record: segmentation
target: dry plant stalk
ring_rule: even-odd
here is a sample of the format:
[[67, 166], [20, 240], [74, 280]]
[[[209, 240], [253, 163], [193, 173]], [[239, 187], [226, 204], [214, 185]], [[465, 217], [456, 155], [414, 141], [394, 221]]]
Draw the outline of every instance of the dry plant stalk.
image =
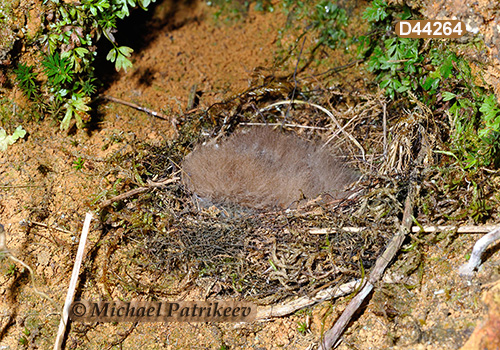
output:
[[54, 346], [54, 350], [58, 350], [62, 348], [63, 341], [69, 315], [69, 309], [73, 300], [76, 286], [81, 265], [83, 258], [86, 243], [92, 217], [92, 213], [87, 213], [80, 238], [79, 245], [76, 257], [66, 298], [56, 340]]
[[166, 121], [170, 121], [174, 131], [175, 135], [178, 136], [177, 125], [177, 120], [174, 118], [170, 118], [164, 114], [163, 113], [152, 110], [145, 107], [140, 106], [136, 104], [119, 99], [112, 96], [106, 95], [101, 95], [100, 97], [109, 101], [124, 105], [135, 109], [146, 113], [155, 117]]
[[361, 281], [359, 280], [355, 280], [339, 286], [333, 286], [320, 291], [315, 295], [311, 297], [301, 297], [285, 304], [281, 305], [273, 305], [265, 307], [260, 307], [257, 312], [256, 320], [262, 320], [274, 317], [279, 317], [288, 315], [296, 311], [323, 301], [343, 296], [351, 293], [357, 289]]
[[72, 235], [74, 235], [74, 233], [70, 231], [63, 229], [53, 225], [50, 225], [34, 221], [28, 221], [27, 223], [30, 225], [35, 225], [46, 228], [47, 229], [52, 229], [65, 233]]
[[[482, 233], [489, 232], [498, 228], [500, 228], [498, 225], [469, 226], [462, 226], [460, 227], [448, 225], [449, 226], [411, 226], [411, 233], [417, 233], [422, 231], [426, 233], [440, 232], [447, 231], [454, 231], [458, 233]], [[360, 232], [366, 229], [366, 227], [342, 227], [340, 228], [312, 228], [307, 231], [311, 234], [323, 235], [324, 234], [334, 234], [339, 232], [340, 230], [348, 232]]]
[[485, 235], [480, 239], [475, 244], [470, 258], [468, 262], [460, 267], [459, 272], [460, 275], [466, 277], [470, 277], [473, 275], [474, 271], [481, 263], [481, 258], [485, 250], [494, 243], [500, 239], [500, 227], [498, 227]]
[[35, 276], [34, 272], [31, 267], [21, 260], [15, 257], [8, 249], [6, 245], [5, 231], [3, 225], [0, 224], [0, 254], [5, 254], [8, 258], [17, 263], [21, 265], [29, 271], [30, 276], [33, 287], [34, 292], [39, 295], [46, 299], [54, 305], [57, 310], [57, 305], [54, 300], [44, 293], [38, 290], [35, 281]]
[[108, 206], [117, 201], [119, 201], [127, 198], [147, 191], [153, 188], [157, 187], [161, 187], [174, 182], [180, 179], [179, 177], [175, 177], [158, 182], [148, 182], [148, 186], [143, 187], [139, 187], [121, 194], [114, 197], [110, 199], [104, 201], [100, 204], [100, 208], [102, 209]]
[[393, 238], [384, 252], [377, 260], [373, 269], [366, 283], [361, 290], [350, 302], [340, 317], [331, 329], [326, 332], [321, 340], [319, 349], [324, 350], [329, 350], [335, 345], [355, 313], [359, 308], [365, 299], [373, 289], [376, 282], [380, 280], [387, 266], [393, 259], [399, 250], [406, 236], [410, 231], [412, 220], [412, 215], [414, 204], [415, 185], [409, 185], [411, 186], [405, 202], [405, 206], [402, 223], [397, 233]]

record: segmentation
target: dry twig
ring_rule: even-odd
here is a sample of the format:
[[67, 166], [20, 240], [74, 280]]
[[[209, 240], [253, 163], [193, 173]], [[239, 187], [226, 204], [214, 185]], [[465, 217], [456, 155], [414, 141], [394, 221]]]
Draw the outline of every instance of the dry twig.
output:
[[66, 298], [56, 340], [54, 346], [54, 350], [58, 350], [62, 348], [63, 341], [69, 315], [69, 310], [74, 297], [75, 290], [82, 261], [85, 247], [92, 217], [92, 213], [87, 213], [84, 223], [77, 253]]
[[[416, 233], [423, 231], [423, 232], [428, 233], [450, 231], [454, 231], [458, 233], [482, 233], [489, 232], [498, 228], [500, 228], [498, 225], [485, 225], [481, 226], [463, 226], [459, 227], [455, 226], [411, 226], [411, 232]], [[347, 232], [360, 232], [367, 228], [365, 227], [344, 227], [340, 228], [313, 228], [309, 229], [309, 234], [316, 234], [320, 235], [325, 234], [333, 234], [337, 233], [341, 230]]]
[[403, 242], [410, 230], [412, 222], [412, 215], [414, 203], [414, 196], [415, 190], [414, 185], [411, 185], [405, 204], [405, 208], [402, 223], [397, 233], [393, 238], [384, 252], [377, 260], [368, 280], [361, 290], [350, 302], [340, 317], [331, 329], [326, 332], [320, 343], [320, 350], [326, 350], [330, 349], [335, 345], [350, 321], [355, 312], [359, 309], [364, 300], [370, 293], [373, 289], [375, 284], [379, 281], [388, 265], [392, 260], [399, 250]]
[[21, 265], [29, 271], [30, 276], [33, 287], [34, 292], [39, 295], [51, 302], [57, 309], [57, 305], [53, 299], [52, 299], [46, 294], [38, 290], [36, 286], [35, 280], [35, 276], [34, 272], [31, 267], [21, 260], [15, 257], [8, 249], [6, 245], [5, 231], [3, 225], [0, 224], [0, 254], [3, 254], [13, 261]]
[[119, 99], [108, 95], [101, 95], [100, 97], [107, 100], [127, 106], [146, 113], [163, 120], [169, 121], [170, 119], [162, 113], [154, 111], [150, 109], [140, 106], [136, 104]]
[[322, 290], [312, 297], [301, 297], [285, 304], [277, 306], [275, 305], [259, 308], [257, 312], [256, 320], [261, 320], [273, 317], [285, 316], [303, 308], [313, 305], [319, 302], [343, 296], [351, 293], [359, 287], [360, 280], [356, 280], [344, 284], [340, 286], [333, 286]]
[[177, 120], [174, 118], [170, 118], [160, 112], [154, 111], [150, 109], [140, 106], [136, 104], [119, 99], [108, 95], [101, 95], [100, 97], [109, 101], [121, 104], [135, 109], [146, 113], [155, 117], [166, 121], [170, 121], [177, 136]]
[[101, 203], [100, 208], [102, 209], [110, 205], [114, 202], [119, 201], [124, 199], [147, 191], [152, 188], [157, 187], [161, 187], [174, 182], [180, 179], [179, 177], [174, 177], [160, 182], [148, 182], [148, 186], [143, 187], [139, 187], [129, 191], [116, 196]]
[[30, 225], [35, 225], [49, 229], [53, 229], [58, 231], [72, 235], [76, 234], [75, 233], [58, 227], [53, 225], [50, 225], [33, 221], [27, 221], [27, 224]]
[[385, 100], [383, 103], [382, 101], [383, 113], [383, 154], [385, 160], [387, 157], [387, 116], [386, 105]]
[[478, 240], [474, 246], [471, 256], [468, 262], [460, 267], [459, 272], [460, 275], [466, 277], [470, 277], [473, 275], [474, 271], [481, 263], [481, 257], [486, 249], [496, 242], [500, 239], [500, 227], [497, 227], [496, 229], [483, 236], [482, 238]]

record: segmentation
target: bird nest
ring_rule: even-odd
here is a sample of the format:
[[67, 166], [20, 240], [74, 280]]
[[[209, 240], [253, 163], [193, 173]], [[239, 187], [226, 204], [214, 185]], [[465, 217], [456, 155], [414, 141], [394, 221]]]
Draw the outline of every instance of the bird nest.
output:
[[[380, 96], [349, 96], [324, 90], [314, 101], [296, 108], [261, 108], [255, 113], [255, 105], [247, 99], [231, 100], [230, 106], [218, 105], [219, 118], [202, 111], [187, 117], [177, 140], [165, 146], [136, 145], [136, 151], [123, 159], [115, 160], [115, 165], [121, 169], [134, 168], [135, 172], [122, 182], [122, 192], [137, 187], [138, 178], [148, 190], [138, 191], [139, 195], [115, 201], [113, 208], [103, 212], [107, 229], [115, 232], [115, 239], [108, 242], [108, 254], [105, 269], [110, 272], [104, 280], [105, 286], [118, 285], [124, 291], [152, 295], [181, 295], [194, 286], [202, 287], [205, 297], [223, 297], [244, 298], [261, 304], [271, 304], [290, 296], [309, 295], [326, 288], [362, 278], [373, 265], [393, 235], [395, 225], [401, 220], [403, 199], [406, 194], [406, 176], [385, 176], [382, 164], [387, 152], [398, 167], [404, 170], [413, 157], [415, 134], [421, 131], [426, 119], [415, 116], [397, 125], [406, 137], [397, 141], [409, 145], [407, 153], [396, 154], [387, 146], [384, 123], [390, 123], [384, 114]], [[228, 204], [200, 207], [193, 199], [193, 193], [178, 179], [182, 161], [195, 145], [208, 138], [215, 139], [224, 134], [230, 134], [241, 125], [262, 124], [277, 124], [299, 133], [302, 138], [315, 138], [327, 143], [335, 142], [340, 152], [363, 173], [362, 178], [349, 189], [350, 197], [333, 200], [311, 200], [292, 210], [255, 210]], [[158, 178], [171, 179], [162, 186], [152, 186]], [[329, 106], [329, 114], [317, 108], [321, 104]], [[342, 111], [336, 111], [331, 104], [335, 99]], [[363, 140], [363, 146], [351, 140]]]

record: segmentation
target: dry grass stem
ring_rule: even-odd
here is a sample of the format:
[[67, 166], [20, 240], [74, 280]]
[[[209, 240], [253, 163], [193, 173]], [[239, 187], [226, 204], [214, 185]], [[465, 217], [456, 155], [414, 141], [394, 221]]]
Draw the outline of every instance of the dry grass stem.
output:
[[393, 259], [399, 250], [406, 236], [410, 231], [412, 220], [412, 215], [414, 204], [415, 188], [411, 187], [406, 199], [404, 212], [402, 222], [398, 231], [395, 235], [382, 255], [378, 257], [368, 279], [361, 290], [350, 302], [340, 317], [336, 322], [332, 328], [325, 333], [323, 338], [320, 343], [320, 350], [329, 350], [335, 345], [346, 328], [355, 313], [369, 294], [373, 290], [375, 283], [379, 281], [388, 265]]
[[30, 225], [35, 225], [49, 229], [57, 230], [58, 231], [72, 235], [75, 235], [75, 233], [71, 231], [60, 228], [56, 226], [46, 224], [38, 222], [32, 221], [28, 221], [26, 222]]
[[178, 136], [177, 126], [177, 122], [176, 118], [170, 118], [164, 114], [138, 105], [133, 103], [122, 100], [108, 95], [101, 95], [100, 97], [109, 101], [124, 105], [146, 113], [155, 117], [166, 121], [170, 121], [171, 124], [176, 137]]
[[317, 104], [305, 101], [299, 100], [284, 100], [286, 101], [281, 101], [273, 103], [265, 107], [260, 109], [259, 112], [262, 112], [273, 108], [280, 105], [285, 105], [302, 104], [311, 106], [316, 108], [322, 111], [329, 116], [332, 121], [342, 133], [343, 133], [360, 149], [363, 161], [365, 158], [365, 153], [364, 149], [354, 137], [349, 133], [345, 131], [345, 125], [343, 128], [333, 114], [327, 109]]
[[8, 249], [6, 245], [6, 240], [4, 227], [0, 223], [0, 254], [5, 254], [8, 258], [26, 268], [29, 272], [30, 277], [32, 284], [34, 292], [40, 296], [44, 298], [53, 304], [57, 310], [57, 305], [54, 300], [44, 293], [39, 290], [36, 285], [34, 272], [31, 267], [21, 260], [15, 257]]
[[498, 227], [485, 235], [480, 239], [475, 244], [470, 258], [468, 262], [460, 267], [459, 272], [460, 275], [466, 277], [471, 277], [473, 274], [475, 269], [478, 268], [481, 263], [481, 258], [485, 250], [499, 240], [500, 240], [500, 227]]
[[[429, 233], [438, 232], [453, 231], [459, 233], [480, 233], [489, 232], [500, 227], [497, 225], [469, 226], [453, 226], [449, 225], [447, 226], [411, 226], [411, 232], [415, 233], [422, 232]], [[319, 235], [328, 234], [334, 234], [340, 231], [349, 232], [360, 232], [366, 229], [366, 227], [343, 227], [339, 228], [313, 228], [308, 231], [311, 234]]]
[[330, 130], [330, 128], [322, 127], [318, 127], [303, 125], [292, 124], [272, 123], [262, 123], [248, 122], [244, 122], [239, 124], [239, 125], [246, 126], [280, 126], [292, 128], [299, 128], [317, 130]]
[[85, 219], [80, 238], [79, 245], [76, 257], [66, 298], [56, 339], [54, 346], [54, 350], [58, 350], [62, 348], [63, 341], [69, 315], [69, 311], [71, 304], [73, 300], [77, 282], [83, 257], [88, 234], [90, 227], [90, 223], [92, 219], [92, 214], [87, 212]]
[[110, 205], [115, 202], [128, 198], [147, 191], [155, 187], [161, 187], [167, 185], [176, 181], [180, 179], [179, 177], [172, 177], [174, 178], [167, 179], [163, 181], [157, 182], [148, 182], [148, 186], [140, 187], [134, 189], [126, 192], [104, 201], [100, 204], [100, 208], [102, 209]]

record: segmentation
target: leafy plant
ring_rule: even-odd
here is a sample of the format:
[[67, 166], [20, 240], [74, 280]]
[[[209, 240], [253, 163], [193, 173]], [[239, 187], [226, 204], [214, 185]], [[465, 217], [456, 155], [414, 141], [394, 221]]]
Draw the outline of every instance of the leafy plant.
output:
[[484, 128], [479, 130], [479, 136], [490, 144], [495, 144], [498, 139], [500, 130], [500, 109], [496, 101], [495, 95], [491, 94], [486, 97], [478, 110], [482, 113], [483, 118], [482, 119]]
[[20, 87], [28, 98], [32, 98], [37, 91], [36, 78], [36, 74], [33, 70], [33, 67], [22, 63], [19, 63], [17, 68], [14, 70]]
[[78, 157], [78, 159], [73, 162], [73, 168], [76, 170], [81, 170], [83, 167], [85, 160], [80, 157]]
[[500, 111], [494, 96], [486, 94], [484, 89], [475, 85], [469, 64], [465, 59], [455, 54], [453, 45], [444, 46], [437, 40], [424, 41], [397, 37], [394, 31], [394, 23], [399, 19], [418, 18], [418, 14], [413, 14], [406, 5], [388, 5], [384, 0], [374, 0], [364, 13], [363, 18], [371, 22], [371, 34], [361, 37], [358, 51], [360, 56], [367, 59], [367, 69], [376, 75], [376, 81], [393, 101], [410, 93], [433, 110], [441, 110], [440, 114], [447, 113], [451, 130], [449, 150], [440, 153], [451, 155], [453, 161], [457, 160], [462, 168], [469, 169], [500, 165], [500, 149], [498, 145], [500, 138]]
[[[135, 7], [139, 7], [145, 10], [154, 0], [88, 0], [74, 1], [46, 0], [44, 4], [46, 11], [44, 30], [39, 34], [39, 40], [47, 50], [42, 55], [41, 67], [20, 63], [14, 71], [18, 84], [28, 98], [34, 101], [40, 107], [42, 114], [52, 114], [60, 118], [61, 122], [60, 127], [62, 131], [68, 129], [74, 117], [78, 128], [82, 128], [89, 119], [89, 104], [91, 96], [96, 92], [96, 80], [92, 64], [97, 54], [95, 44], [103, 35], [112, 43], [113, 47], [105, 58], [115, 64], [116, 71], [132, 68], [130, 57], [133, 50], [126, 46], [118, 46], [113, 34], [116, 30], [118, 20], [130, 15], [130, 11]], [[35, 80], [38, 74], [43, 74], [47, 79]]]
[[308, 328], [307, 323], [305, 322], [298, 322], [298, 332], [304, 335], [307, 334]]
[[323, 0], [315, 6], [315, 10], [311, 18], [313, 27], [318, 33], [318, 39], [320, 45], [324, 44], [332, 49], [336, 49], [343, 41], [347, 35], [344, 29], [347, 26], [348, 20], [345, 10], [339, 7], [330, 0]]
[[[295, 26], [294, 30], [303, 29], [313, 33], [316, 37], [316, 43], [315, 48], [325, 45], [331, 49], [335, 49], [339, 47], [347, 37], [347, 35], [344, 29], [348, 23], [348, 18], [345, 10], [332, 1], [328, 0], [316, 1], [297, 1], [285, 0], [283, 4], [285, 12], [291, 20], [289, 20], [287, 26]], [[305, 28], [301, 28], [301, 23], [306, 23]]]
[[106, 58], [110, 61], [115, 63], [115, 67], [118, 72], [121, 68], [125, 71], [132, 66], [132, 62], [128, 59], [133, 51], [131, 48], [124, 46], [120, 47], [116, 47], [110, 50]]
[[44, 67], [44, 71], [48, 79], [49, 84], [53, 87], [58, 88], [64, 86], [65, 83], [71, 83], [73, 80], [73, 73], [71, 63], [69, 59], [65, 58], [61, 58], [57, 52], [55, 54], [46, 56], [42, 63]]
[[13, 276], [17, 273], [18, 269], [16, 265], [14, 264], [9, 264], [8, 271], [7, 269], [6, 275], [9, 276]]
[[412, 17], [408, 7], [404, 6], [400, 7], [389, 7], [385, 1], [381, 0], [374, 0], [371, 5], [363, 12], [362, 18], [372, 23], [372, 35], [362, 36], [359, 39], [360, 44], [358, 50], [361, 57], [368, 58], [367, 69], [377, 75], [376, 79], [380, 87], [386, 90], [386, 94], [394, 100], [396, 93], [403, 93], [409, 90], [414, 91], [420, 86], [425, 83], [427, 89], [435, 86], [435, 80], [430, 80], [422, 79], [422, 63], [425, 56], [420, 54], [421, 41], [417, 40], [405, 38], [400, 38], [395, 35], [393, 25], [395, 19], [408, 19]]
[[378, 22], [382, 21], [388, 17], [389, 15], [386, 10], [387, 8], [387, 3], [383, 0], [375, 0], [373, 1], [372, 2], [372, 6], [367, 8], [364, 12], [362, 16], [362, 18], [369, 21], [370, 22]]
[[90, 101], [90, 97], [86, 96], [82, 93], [75, 93], [71, 95], [71, 99], [68, 99], [64, 106], [66, 110], [65, 116], [61, 122], [61, 129], [65, 130], [69, 128], [72, 117], [76, 118], [76, 124], [78, 128], [81, 128], [88, 119], [89, 117], [87, 113], [91, 108], [87, 105]]
[[7, 135], [6, 131], [2, 128], [0, 128], [0, 151], [6, 151], [9, 145], [11, 145], [17, 141], [17, 139], [22, 138], [26, 135], [26, 131], [24, 130], [23, 130], [22, 126], [18, 126], [12, 135]]
[[[417, 69], [416, 64], [420, 63], [423, 58], [418, 54], [419, 50], [419, 41], [411, 39], [401, 38], [389, 38], [384, 41], [384, 48], [377, 46], [374, 51], [368, 63], [368, 70], [374, 72], [379, 72], [377, 78], [380, 88], [385, 88], [388, 95], [393, 99], [396, 92], [401, 93], [410, 90], [415, 90], [418, 83], [417, 78], [415, 74]], [[431, 80], [427, 80], [428, 84]]]

